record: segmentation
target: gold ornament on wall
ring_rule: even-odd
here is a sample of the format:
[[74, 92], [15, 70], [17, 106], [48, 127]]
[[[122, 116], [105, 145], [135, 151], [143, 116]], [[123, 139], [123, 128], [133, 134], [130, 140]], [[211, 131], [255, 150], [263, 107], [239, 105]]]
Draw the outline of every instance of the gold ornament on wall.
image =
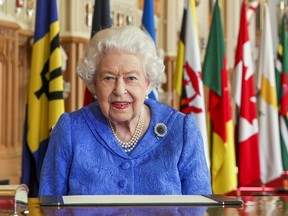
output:
[[86, 6], [86, 24], [89, 28], [90, 27], [92, 26], [93, 12], [94, 8], [91, 3], [87, 3]]
[[133, 25], [133, 17], [129, 15], [127, 15], [126, 20], [126, 25]]
[[22, 8], [24, 7], [24, 0], [16, 0], [16, 7], [19, 8], [17, 7]]
[[35, 1], [33, 0], [28, 0], [27, 4], [27, 8], [26, 11], [28, 16], [31, 17], [33, 16], [35, 9]]
[[24, 6], [24, 0], [16, 0], [16, 12], [17, 14], [21, 13], [22, 9]]
[[117, 16], [117, 26], [122, 26], [126, 23], [123, 22], [125, 21], [124, 18], [125, 20], [124, 14], [120, 13], [118, 13]]

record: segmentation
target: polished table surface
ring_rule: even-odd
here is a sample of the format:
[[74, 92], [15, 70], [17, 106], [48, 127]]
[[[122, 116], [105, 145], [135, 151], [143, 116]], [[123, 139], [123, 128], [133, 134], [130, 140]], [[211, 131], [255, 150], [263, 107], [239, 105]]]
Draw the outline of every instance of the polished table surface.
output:
[[30, 198], [28, 208], [30, 216], [40, 216], [45, 215], [50, 216], [59, 215], [70, 216], [68, 215], [83, 216], [90, 216], [94, 215], [101, 216], [108, 215], [119, 216], [148, 215], [164, 215], [170, 216], [179, 215], [207, 216], [214, 215], [218, 216], [222, 215], [241, 216], [250, 216], [254, 215], [267, 216], [288, 215], [288, 196], [244, 196], [240, 197], [243, 201], [243, 205], [237, 206], [162, 206], [101, 206], [103, 207], [95, 206], [41, 206], [38, 198]]

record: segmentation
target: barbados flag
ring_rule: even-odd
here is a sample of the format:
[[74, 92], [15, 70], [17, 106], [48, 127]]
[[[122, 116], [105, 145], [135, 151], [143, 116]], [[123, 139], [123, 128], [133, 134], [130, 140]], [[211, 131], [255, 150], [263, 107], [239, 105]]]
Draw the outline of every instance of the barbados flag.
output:
[[38, 196], [39, 178], [42, 165], [49, 139], [49, 131], [57, 121], [59, 117], [64, 111], [63, 86], [63, 79], [61, 69], [61, 54], [59, 38], [59, 24], [57, 12], [57, 4], [56, 0], [37, 0], [36, 21], [33, 50], [32, 49], [32, 54], [31, 69], [28, 88], [28, 94], [26, 112], [26, 117], [23, 144], [22, 167], [22, 177], [21, 182], [27, 184], [30, 190], [29, 196]]

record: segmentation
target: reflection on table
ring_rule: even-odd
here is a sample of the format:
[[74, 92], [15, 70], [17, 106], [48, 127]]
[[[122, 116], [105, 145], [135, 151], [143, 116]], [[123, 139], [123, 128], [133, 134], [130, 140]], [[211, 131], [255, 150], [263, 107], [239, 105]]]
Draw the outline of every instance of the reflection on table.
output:
[[282, 196], [245, 196], [241, 197], [243, 201], [243, 206], [105, 206], [101, 207], [97, 206], [61, 206], [57, 207], [53, 206], [40, 206], [39, 199], [35, 198], [29, 198], [29, 215], [34, 216], [40, 216], [45, 215], [49, 216], [60, 215], [90, 216], [95, 215], [100, 216], [109, 215], [116, 216], [151, 215], [165, 215], [169, 216], [180, 215], [206, 216], [235, 215], [247, 216], [254, 215], [267, 216], [288, 215], [288, 197]]

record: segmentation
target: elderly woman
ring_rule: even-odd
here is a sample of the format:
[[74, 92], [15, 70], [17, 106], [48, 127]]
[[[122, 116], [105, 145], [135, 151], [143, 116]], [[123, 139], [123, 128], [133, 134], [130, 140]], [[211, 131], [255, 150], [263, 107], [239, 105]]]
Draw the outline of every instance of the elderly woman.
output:
[[53, 131], [42, 169], [39, 195], [128, 194], [164, 195], [171, 194], [211, 194], [210, 176], [205, 159], [201, 134], [196, 122], [192, 115], [185, 115], [166, 105], [147, 98], [151, 89], [163, 81], [164, 73], [163, 61], [157, 56], [154, 43], [142, 30], [136, 27], [114, 27], [98, 32], [90, 42], [85, 56], [78, 65], [78, 72], [80, 76], [86, 83], [90, 91], [97, 97], [97, 101], [72, 113], [64, 113], [60, 118]]

